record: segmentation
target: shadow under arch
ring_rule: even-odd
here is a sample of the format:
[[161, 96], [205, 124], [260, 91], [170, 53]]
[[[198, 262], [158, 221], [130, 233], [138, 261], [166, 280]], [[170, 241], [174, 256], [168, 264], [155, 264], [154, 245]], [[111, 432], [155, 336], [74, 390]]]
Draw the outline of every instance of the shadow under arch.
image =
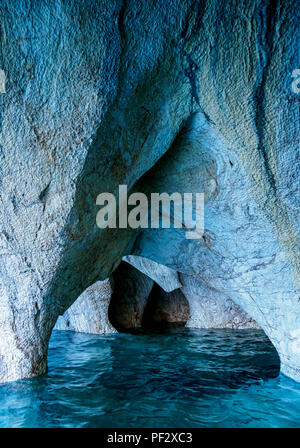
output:
[[[263, 321], [264, 316], [260, 315], [260, 306], [251, 303], [252, 309], [244, 296], [244, 284], [234, 271], [234, 261], [239, 258], [239, 247], [226, 245], [228, 239], [238, 225], [246, 231], [239, 236], [239, 243], [249, 245], [247, 230], [249, 226], [248, 216], [234, 215], [235, 204], [230, 203], [230, 194], [234, 187], [238, 193], [237, 200], [241, 201], [240, 207], [244, 207], [242, 200], [248, 189], [246, 177], [241, 176], [241, 168], [236, 154], [228, 149], [215, 132], [206, 116], [199, 111], [190, 115], [167, 152], [135, 183], [131, 191], [139, 191], [149, 196], [152, 192], [166, 192], [170, 194], [174, 192], [205, 192], [206, 222], [203, 238], [196, 240], [186, 239], [185, 229], [145, 229], [138, 231], [131, 229], [106, 229], [100, 232], [94, 221], [97, 209], [91, 198], [96, 197], [101, 183], [97, 176], [98, 158], [101, 153], [98, 142], [88, 158], [82, 174], [75, 203], [69, 218], [68, 231], [68, 241], [73, 240], [61, 263], [49, 293], [50, 297], [62, 297], [59, 313], [63, 313], [87, 286], [102, 277], [106, 277], [118, 266], [122, 255], [131, 253], [145, 257], [181, 272], [197, 276], [202, 281], [221, 291], [231, 288], [232, 298], [264, 328]], [[251, 256], [243, 260], [246, 268], [251, 267]]]

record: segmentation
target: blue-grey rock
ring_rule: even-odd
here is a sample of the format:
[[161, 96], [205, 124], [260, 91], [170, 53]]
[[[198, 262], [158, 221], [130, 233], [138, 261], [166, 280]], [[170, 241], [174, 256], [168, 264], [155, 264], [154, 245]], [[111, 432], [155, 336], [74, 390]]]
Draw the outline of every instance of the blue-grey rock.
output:
[[108, 310], [112, 294], [112, 289], [111, 280], [107, 279], [103, 281], [99, 281], [87, 288], [63, 315], [59, 317], [54, 328], [57, 330], [66, 330], [86, 333], [99, 334], [114, 333], [116, 331], [109, 321], [108, 314]]
[[126, 262], [122, 262], [113, 274], [114, 284], [114, 290], [111, 299], [108, 311], [108, 317], [113, 326], [119, 331], [123, 332], [130, 331], [142, 328], [142, 321], [145, 308], [154, 283], [152, 279], [135, 268]]
[[[238, 303], [265, 331], [279, 352], [283, 372], [300, 381], [299, 194], [299, 96], [291, 90], [291, 74], [299, 62], [299, 8], [295, 1], [261, 1], [174, 0], [167, 5], [165, 0], [155, 2], [110, 0], [106, 2], [81, 0], [56, 1], [2, 0], [0, 69], [6, 73], [6, 94], [0, 94], [0, 211], [0, 292], [0, 382], [37, 375], [46, 372], [48, 342], [57, 318], [65, 312], [87, 287], [108, 277], [115, 269], [124, 255], [140, 255], [196, 278]], [[163, 190], [206, 192], [205, 237], [199, 241], [185, 240], [184, 230], [143, 231], [136, 242], [137, 232], [129, 229], [100, 230], [96, 225], [96, 196], [103, 192], [117, 192], [120, 183], [147, 191], [160, 186]], [[200, 127], [200, 135], [187, 145], [173, 141], [187, 120], [192, 133]], [[142, 176], [159, 161], [153, 172], [156, 179]], [[226, 143], [219, 143], [219, 134]]]
[[146, 308], [145, 306], [143, 317], [143, 327], [147, 329], [164, 329], [173, 326], [185, 326], [190, 317], [190, 311], [189, 302], [181, 290], [178, 288], [170, 292], [166, 292], [156, 284], [155, 284], [148, 298]]
[[[153, 169], [142, 178], [136, 188], [145, 191], [148, 195], [151, 191], [166, 192], [203, 191], [205, 195], [205, 230], [202, 240], [186, 240], [184, 229], [149, 229], [142, 232], [135, 243], [134, 253], [149, 258], [199, 280], [199, 298], [205, 296], [210, 289], [216, 291], [216, 297], [229, 298], [238, 305], [264, 330], [277, 349], [281, 359], [281, 370], [298, 380], [298, 361], [300, 353], [296, 347], [300, 326], [298, 277], [293, 264], [287, 261], [286, 247], [279, 241], [275, 222], [269, 221], [261, 210], [261, 205], [253, 195], [253, 187], [236, 151], [227, 147], [203, 114], [199, 113], [192, 117], [169, 151]], [[298, 222], [292, 224], [297, 231]]]
[[185, 326], [191, 328], [222, 328], [241, 329], [260, 328], [258, 324], [246, 313], [227, 295], [215, 289], [208, 287], [205, 283], [201, 282], [198, 278], [181, 273], [180, 277], [183, 287], [180, 289], [188, 301], [190, 310], [190, 317]]
[[125, 256], [124, 255], [123, 260], [130, 264], [143, 273], [149, 277], [161, 287], [164, 291], [169, 292], [181, 287], [182, 285], [179, 279], [178, 274], [176, 271], [158, 263], [146, 258], [133, 255]]

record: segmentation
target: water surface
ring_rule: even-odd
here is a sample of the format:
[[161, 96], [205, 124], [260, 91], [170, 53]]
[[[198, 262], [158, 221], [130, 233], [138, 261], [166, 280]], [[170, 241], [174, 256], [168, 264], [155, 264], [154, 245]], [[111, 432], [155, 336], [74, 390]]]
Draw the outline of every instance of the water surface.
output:
[[49, 352], [49, 373], [41, 377], [0, 385], [0, 427], [300, 427], [300, 384], [282, 375], [278, 376], [279, 360], [275, 350], [263, 332], [259, 330], [210, 330], [174, 329], [162, 334], [117, 334], [97, 336], [60, 331], [53, 331]]

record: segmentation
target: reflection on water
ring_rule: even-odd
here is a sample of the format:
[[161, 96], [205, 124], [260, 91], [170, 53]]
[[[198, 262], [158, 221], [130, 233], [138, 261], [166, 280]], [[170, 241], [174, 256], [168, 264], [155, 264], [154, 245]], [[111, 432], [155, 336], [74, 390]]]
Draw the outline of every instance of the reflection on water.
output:
[[0, 427], [300, 427], [300, 385], [283, 376], [277, 377], [279, 369], [279, 360], [274, 348], [261, 330], [212, 330], [174, 329], [161, 334], [117, 334], [98, 336], [55, 331], [51, 340], [49, 352], [49, 373], [42, 377], [0, 385]]

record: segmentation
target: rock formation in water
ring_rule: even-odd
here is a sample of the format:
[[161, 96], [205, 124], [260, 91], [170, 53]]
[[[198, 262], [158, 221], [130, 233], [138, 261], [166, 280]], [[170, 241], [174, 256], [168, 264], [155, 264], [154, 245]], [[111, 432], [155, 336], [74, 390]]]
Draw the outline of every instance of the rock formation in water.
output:
[[64, 316], [59, 316], [54, 329], [59, 330], [68, 330], [72, 331], [96, 334], [114, 333], [116, 331], [109, 321], [108, 314], [108, 310], [112, 294], [112, 283], [109, 278], [103, 281], [99, 281], [87, 288], [63, 315]]
[[171, 269], [166, 266], [144, 257], [132, 255], [127, 256], [123, 256], [123, 260], [130, 264], [138, 270], [149, 277], [162, 288], [165, 292], [170, 292], [182, 286], [177, 271]]
[[[134, 331], [138, 329], [164, 328], [171, 325], [181, 326], [185, 325], [191, 328], [234, 328], [238, 329], [253, 328], [259, 328], [255, 321], [230, 299], [214, 290], [206, 287], [196, 277], [180, 274], [181, 282], [177, 272], [165, 266], [143, 257], [131, 255], [123, 257], [124, 261], [113, 274], [115, 281], [111, 280], [99, 281], [87, 288], [63, 315], [58, 318], [55, 329], [99, 334], [115, 332], [115, 330], [111, 323], [121, 332]], [[113, 294], [113, 284], [116, 286]]]
[[181, 290], [188, 301], [190, 312], [190, 318], [185, 326], [192, 328], [224, 328], [241, 329], [260, 328], [256, 322], [225, 294], [221, 293], [217, 290], [209, 287], [198, 279], [188, 275], [182, 274], [180, 276], [183, 286]]
[[140, 328], [142, 327], [142, 321], [144, 310], [146, 306], [149, 295], [153, 287], [154, 282], [149, 277], [123, 261], [113, 274], [114, 282], [114, 288], [108, 312], [109, 320], [118, 331], [127, 331]]
[[154, 285], [146, 305], [143, 316], [143, 328], [165, 328], [169, 326], [185, 326], [190, 316], [189, 302], [179, 288], [171, 292], [166, 292], [157, 285]]
[[[28, 377], [46, 372], [48, 342], [55, 323], [87, 287], [110, 276], [124, 255], [140, 255], [198, 279], [200, 283], [237, 303], [264, 329], [280, 355], [282, 372], [300, 381], [299, 222], [299, 95], [291, 89], [291, 74], [299, 63], [299, 7], [294, 1], [247, 0], [243, 1], [191, 0], [175, 1], [139, 2], [71, 0], [67, 2], [3, 0], [1, 6], [1, 39], [0, 68], [6, 72], [6, 93], [0, 95], [1, 249], [0, 298], [0, 382]], [[205, 232], [201, 240], [187, 240], [183, 229], [144, 230], [120, 229], [99, 229], [96, 225], [96, 196], [102, 192], [117, 192], [121, 183], [140, 191], [205, 192]]]

